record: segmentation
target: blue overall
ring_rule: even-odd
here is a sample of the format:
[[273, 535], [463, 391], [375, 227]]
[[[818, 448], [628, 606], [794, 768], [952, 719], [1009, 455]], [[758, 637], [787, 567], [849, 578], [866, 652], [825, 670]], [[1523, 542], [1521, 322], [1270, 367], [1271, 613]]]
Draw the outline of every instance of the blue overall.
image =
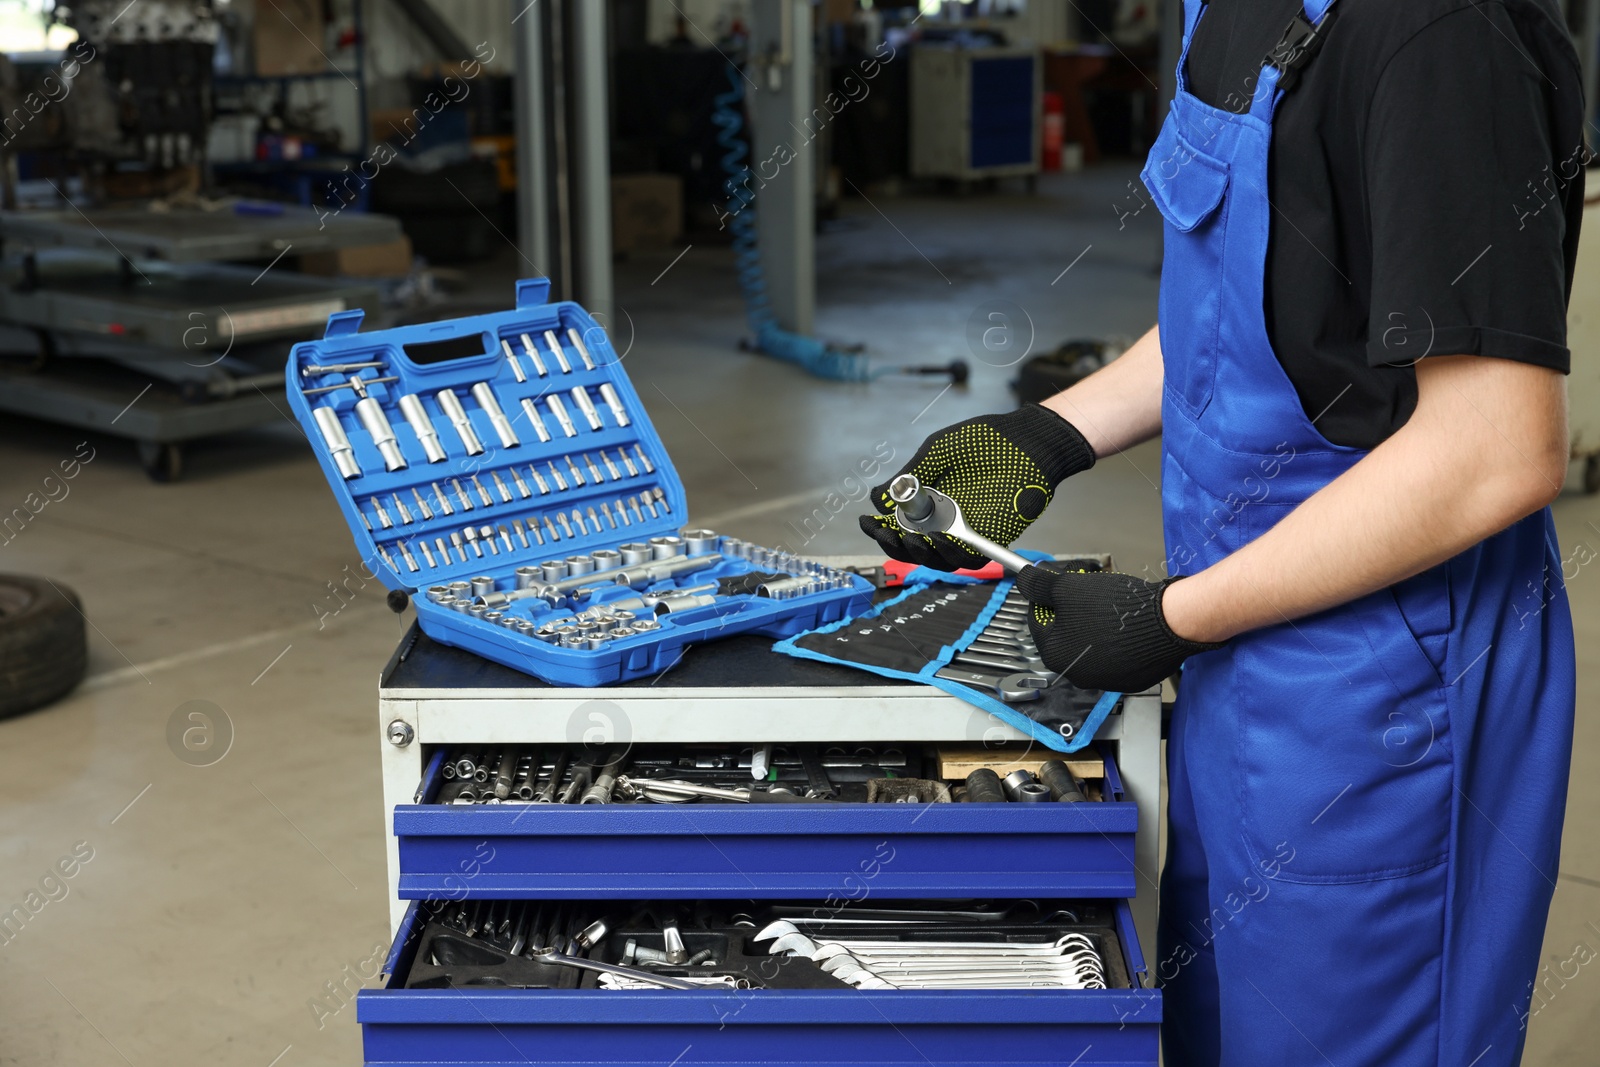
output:
[[[1557, 866], [1574, 716], [1574, 640], [1551, 516], [1547, 508], [1409, 581], [1317, 615], [1248, 633], [1186, 662], [1169, 745], [1169, 852], [1163, 880], [1156, 971], [1164, 989], [1166, 1067], [1504, 1067], [1518, 1063]], [[1245, 546], [1366, 454], [1320, 436], [1274, 354], [1265, 328], [1263, 290], [1269, 230], [1268, 162], [1274, 112], [1283, 96], [1277, 67], [1264, 67], [1248, 114], [1219, 111], [1189, 93], [1180, 61], [1176, 98], [1142, 177], [1166, 224], [1159, 324], [1165, 370], [1162, 481], [1168, 567], [1192, 575]], [[1185, 55], [1204, 4], [1186, 4]], [[1307, 18], [1320, 20], [1333, 0], [1305, 0]]]

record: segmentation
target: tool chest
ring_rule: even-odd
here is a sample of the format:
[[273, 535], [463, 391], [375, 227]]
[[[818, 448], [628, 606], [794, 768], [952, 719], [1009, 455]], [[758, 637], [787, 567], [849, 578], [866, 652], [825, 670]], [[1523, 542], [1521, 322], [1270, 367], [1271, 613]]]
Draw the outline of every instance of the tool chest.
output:
[[[580, 746], [447, 746], [431, 753], [417, 803], [394, 808], [393, 829], [399, 843], [399, 895], [407, 900], [439, 898], [470, 890], [475, 898], [625, 897], [641, 894], [687, 898], [749, 895], [753, 883], [772, 893], [846, 899], [863, 883], [863, 863], [875, 855], [893, 855], [870, 879], [873, 892], [911, 898], [1032, 894], [1128, 897], [1136, 894], [1133, 839], [1139, 814], [1125, 796], [1115, 764], [1092, 751], [1061, 761], [1042, 747], [890, 744], [743, 747], [710, 745], [639, 746], [617, 755]], [[1060, 804], [1037, 779], [1047, 763], [1081, 801]], [[969, 770], [993, 769], [988, 802], [966, 802]], [[670, 782], [747, 796], [743, 801], [700, 795]], [[752, 781], [752, 760], [765, 769], [762, 781]]]
[[549, 303], [547, 279], [519, 281], [514, 310], [361, 334], [359, 310], [332, 315], [323, 338], [293, 346], [287, 370], [289, 404], [304, 428], [368, 566], [388, 588], [414, 594], [419, 624], [433, 638], [562, 685], [595, 686], [656, 674], [675, 664], [688, 644], [740, 632], [786, 637], [844, 618], [867, 606], [873, 587], [853, 574], [688, 525], [685, 490], [621, 363], [594, 319], [574, 302]]

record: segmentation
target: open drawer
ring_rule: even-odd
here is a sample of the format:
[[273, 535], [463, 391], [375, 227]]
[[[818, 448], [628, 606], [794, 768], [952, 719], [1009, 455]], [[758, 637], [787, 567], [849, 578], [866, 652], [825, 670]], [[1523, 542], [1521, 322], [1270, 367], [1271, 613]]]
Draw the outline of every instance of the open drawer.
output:
[[[1145, 963], [1125, 901], [898, 901], [875, 898], [857, 905], [739, 900], [636, 902], [580, 901], [431, 901], [411, 904], [387, 962], [387, 985], [357, 994], [368, 1065], [615, 1064], [912, 1065], [991, 1064], [999, 1060], [1109, 1067], [1156, 1064], [1162, 994], [1144, 987]], [[704, 986], [693, 989], [637, 988], [638, 979], [591, 972], [537, 958], [541, 941], [566, 946], [568, 957], [624, 966]], [[954, 941], [962, 955], [1022, 962], [967, 964], [926, 957]], [[1074, 962], [1054, 979], [1050, 974], [1053, 945]], [[652, 960], [677, 946], [697, 963]], [[781, 940], [785, 928], [802, 931], [797, 938]]]
[[[1134, 838], [1139, 812], [1126, 796], [1114, 762], [1089, 751], [1066, 760], [1084, 798], [1081, 802], [962, 802], [966, 768], [978, 761], [1003, 775], [1015, 768], [1036, 768], [1056, 754], [1023, 745], [962, 752], [925, 745], [851, 746], [843, 767], [821, 767], [835, 801], [803, 799], [829, 751], [789, 755], [781, 745], [763, 758], [771, 763], [763, 784], [781, 783], [787, 774], [803, 776], [793, 789], [774, 790], [784, 802], [630, 801], [626, 787], [614, 784], [609, 803], [517, 803], [513, 791], [500, 803], [449, 803], [462, 786], [445, 778], [445, 767], [469, 766], [460, 749], [432, 752], [419, 793], [424, 802], [394, 807], [392, 828], [398, 839], [398, 892], [401, 899], [582, 897], [600, 898], [655, 897], [698, 898], [754, 896], [854, 900], [864, 894], [911, 898], [1022, 896], [1125, 898], [1135, 896]], [[751, 787], [748, 752], [708, 758], [702, 746], [639, 747], [612, 774], [615, 784], [722, 775], [725, 789]], [[575, 800], [584, 792], [563, 775], [558, 752], [525, 755], [525, 763], [541, 760], [546, 777]], [[876, 759], [897, 765], [847, 766]]]

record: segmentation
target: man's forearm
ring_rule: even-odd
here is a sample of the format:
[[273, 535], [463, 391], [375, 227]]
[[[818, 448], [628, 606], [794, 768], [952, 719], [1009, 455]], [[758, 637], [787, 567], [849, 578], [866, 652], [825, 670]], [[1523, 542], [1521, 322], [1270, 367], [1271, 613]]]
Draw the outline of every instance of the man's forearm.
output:
[[1105, 457], [1157, 436], [1161, 427], [1161, 402], [1163, 371], [1158, 329], [1152, 328], [1112, 363], [1046, 401], [1044, 405], [1072, 423], [1088, 440], [1097, 457]]
[[1245, 631], [1298, 618], [1358, 598], [1441, 563], [1548, 503], [1559, 492], [1567, 457], [1564, 378], [1551, 370], [1477, 357], [1433, 357], [1418, 366], [1419, 401], [1416, 412], [1405, 426], [1255, 541], [1215, 565], [1168, 588], [1162, 605], [1168, 625], [1180, 636], [1197, 641], [1221, 641]]

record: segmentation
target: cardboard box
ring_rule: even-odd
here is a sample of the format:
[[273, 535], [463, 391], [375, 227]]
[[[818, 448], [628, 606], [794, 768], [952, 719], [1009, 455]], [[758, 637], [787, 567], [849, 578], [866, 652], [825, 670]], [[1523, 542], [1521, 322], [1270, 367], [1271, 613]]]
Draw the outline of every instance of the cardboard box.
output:
[[651, 173], [614, 176], [611, 180], [613, 247], [618, 253], [673, 244], [683, 233], [683, 195], [681, 179], [677, 175]]
[[320, 276], [399, 277], [407, 274], [412, 266], [413, 251], [410, 239], [403, 234], [398, 240], [383, 244], [359, 246], [300, 256], [300, 269], [303, 273]]
[[325, 33], [320, 0], [272, 0], [256, 4], [253, 39], [255, 73], [264, 76], [322, 73], [329, 68], [323, 44]]

